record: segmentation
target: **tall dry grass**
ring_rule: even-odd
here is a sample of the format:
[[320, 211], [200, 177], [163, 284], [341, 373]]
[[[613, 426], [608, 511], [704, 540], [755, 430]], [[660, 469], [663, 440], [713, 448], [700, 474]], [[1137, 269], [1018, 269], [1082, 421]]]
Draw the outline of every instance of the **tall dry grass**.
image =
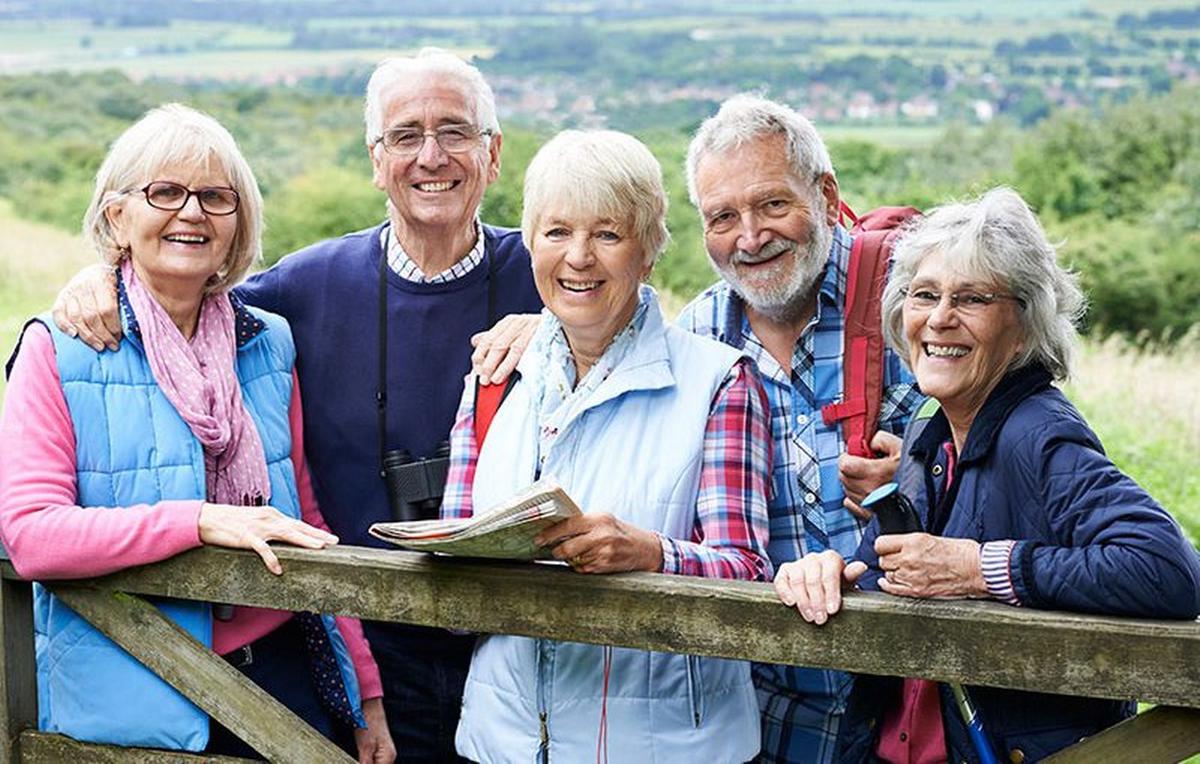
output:
[[1200, 326], [1196, 326], [1180, 341], [1169, 347], [1148, 348], [1118, 337], [1083, 344], [1075, 379], [1067, 386], [1067, 393], [1089, 420], [1114, 462], [1143, 485], [1179, 520], [1194, 542], [1200, 541]]
[[[54, 228], [27, 221], [15, 216], [6, 200], [0, 199], [0, 357], [5, 362], [13, 348], [21, 327], [29, 317], [48, 309], [61, 286], [83, 266], [97, 261], [97, 257], [83, 242], [81, 237], [68, 234]], [[0, 395], [4, 388], [4, 380], [0, 374]]]

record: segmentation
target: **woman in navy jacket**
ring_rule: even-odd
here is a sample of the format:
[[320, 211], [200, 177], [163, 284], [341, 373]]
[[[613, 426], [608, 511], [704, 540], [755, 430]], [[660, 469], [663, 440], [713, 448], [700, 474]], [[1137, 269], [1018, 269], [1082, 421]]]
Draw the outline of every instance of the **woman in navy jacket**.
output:
[[[910, 424], [896, 480], [928, 532], [880, 536], [878, 522], [870, 524], [854, 560], [848, 564], [832, 551], [811, 555], [782, 567], [775, 580], [781, 599], [818, 625], [839, 608], [843, 582], [902, 596], [991, 598], [1017, 606], [1142, 617], [1192, 619], [1200, 612], [1200, 559], [1170, 515], [1133, 480], [1116, 469], [1081, 415], [1051, 382], [1068, 377], [1077, 321], [1085, 303], [1073, 277], [1057, 265], [1054, 249], [1032, 212], [1015, 192], [1001, 187], [970, 203], [946, 205], [933, 211], [898, 243], [883, 308], [885, 333], [932, 400]], [[978, 761], [949, 688], [924, 680], [858, 677], [839, 737], [840, 761]], [[993, 751], [1013, 760], [1036, 760], [1133, 714], [1133, 703], [972, 687], [968, 691], [983, 720]]]

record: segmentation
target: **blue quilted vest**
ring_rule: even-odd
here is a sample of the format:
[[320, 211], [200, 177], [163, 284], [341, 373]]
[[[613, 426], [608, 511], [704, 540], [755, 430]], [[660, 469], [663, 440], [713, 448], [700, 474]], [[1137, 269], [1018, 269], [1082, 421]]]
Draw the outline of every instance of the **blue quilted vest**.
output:
[[[45, 315], [40, 319], [52, 334], [60, 379], [75, 431], [78, 504], [114, 511], [137, 504], [205, 498], [205, 467], [202, 447], [155, 381], [140, 341], [128, 326], [118, 351], [98, 353], [59, 330]], [[38, 679], [39, 728], [81, 740], [118, 745], [201, 751], [208, 743], [208, 716], [41, 586], [35, 585], [35, 633]], [[295, 351], [289, 327], [281, 317], [239, 306], [239, 342], [236, 367], [244, 402], [259, 431], [266, 456], [271, 491], [270, 504], [289, 516], [300, 518], [288, 418]], [[153, 600], [160, 610], [205, 646], [212, 646], [212, 616], [209, 604], [180, 600]], [[358, 683], [346, 646], [330, 615], [323, 618], [349, 699], [360, 717]]]
[[[614, 647], [609, 685], [604, 682], [604, 650], [601, 646], [506, 635], [484, 635], [477, 643], [464, 693], [462, 715], [455, 739], [458, 752], [471, 760], [492, 764], [541, 761], [584, 761], [600, 743], [599, 713], [606, 706], [608, 752], [613, 762], [672, 763], [700, 759], [709, 764], [750, 761], [760, 750], [759, 711], [747, 662]], [[680, 539], [692, 538], [708, 416], [716, 392], [741, 354], [732, 348], [664, 324], [653, 290], [643, 286], [642, 299], [651, 303], [636, 344], [575, 417], [567, 421], [545, 456], [542, 475], [555, 477], [585, 511], [609, 511], [622, 520]], [[537, 460], [538, 423], [530, 393], [545, 368], [533, 349], [520, 360], [521, 379], [498, 411], [479, 454], [473, 487], [473, 506], [486, 509], [533, 482]], [[542, 335], [558, 326], [543, 320]]]

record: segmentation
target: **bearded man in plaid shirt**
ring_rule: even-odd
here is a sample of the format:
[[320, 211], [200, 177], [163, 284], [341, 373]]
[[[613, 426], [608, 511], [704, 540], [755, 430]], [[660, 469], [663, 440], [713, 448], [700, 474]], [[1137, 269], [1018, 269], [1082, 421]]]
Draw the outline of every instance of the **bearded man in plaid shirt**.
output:
[[[923, 397], [890, 349], [885, 357], [884, 390], [878, 432], [871, 446], [885, 458], [870, 460], [844, 454], [839, 428], [823, 423], [820, 407], [842, 397], [842, 353], [847, 263], [853, 238], [838, 224], [840, 196], [828, 152], [812, 124], [790, 108], [761, 98], [741, 94], [725, 102], [717, 114], [700, 127], [689, 148], [687, 167], [689, 194], [701, 213], [707, 252], [722, 281], [705, 291], [678, 318], [683, 327], [742, 349], [756, 362], [767, 391], [771, 412], [773, 463], [768, 554], [775, 568], [811, 552], [833, 549], [848, 557], [854, 554], [869, 516], [857, 504], [871, 489], [891, 480], [900, 456], [899, 434]], [[753, 673], [763, 719], [762, 762], [830, 762], [851, 679], [843, 672], [754, 663]]]

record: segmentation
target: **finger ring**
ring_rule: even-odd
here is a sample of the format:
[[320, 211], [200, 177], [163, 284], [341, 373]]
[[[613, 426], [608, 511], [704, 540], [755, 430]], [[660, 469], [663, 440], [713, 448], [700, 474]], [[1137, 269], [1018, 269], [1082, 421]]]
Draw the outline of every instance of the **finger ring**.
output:
[[581, 556], [577, 555], [570, 558], [569, 562], [572, 567], [577, 567], [581, 565], [582, 561]]
[[891, 570], [885, 572], [885, 576], [886, 580], [892, 583], [895, 583], [895, 571]]

